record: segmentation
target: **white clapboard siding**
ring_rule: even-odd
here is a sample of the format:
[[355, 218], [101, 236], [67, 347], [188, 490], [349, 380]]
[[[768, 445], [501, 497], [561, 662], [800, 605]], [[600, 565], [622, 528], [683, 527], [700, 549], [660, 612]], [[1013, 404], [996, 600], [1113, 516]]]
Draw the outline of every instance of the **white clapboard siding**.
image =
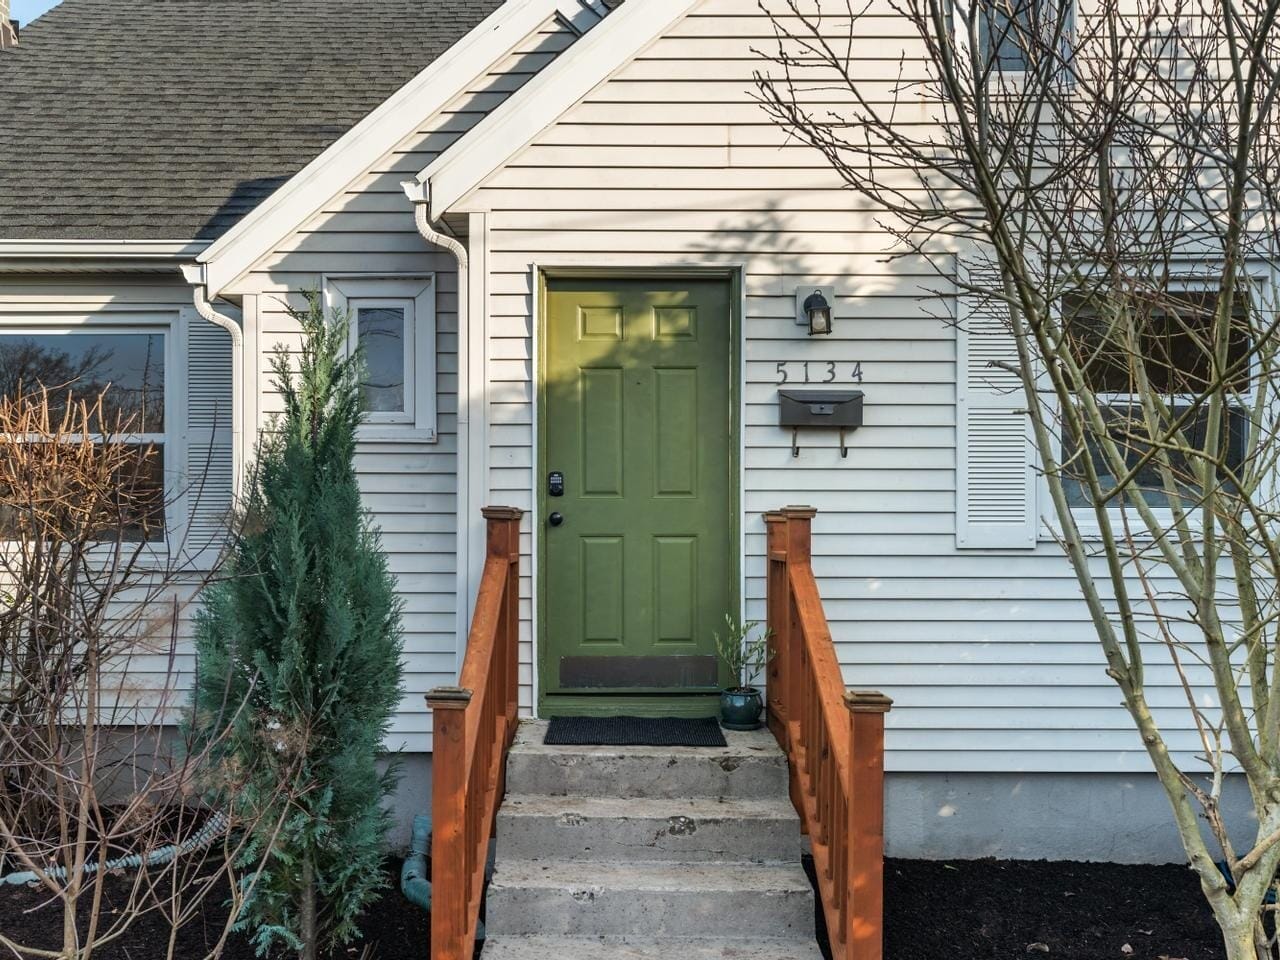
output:
[[[961, 288], [957, 296], [956, 333], [959, 372], [956, 381], [957, 422], [956, 541], [960, 548], [1035, 548], [1039, 521], [1036, 506], [1037, 483], [1025, 393], [1018, 372], [1020, 365], [1016, 340], [1010, 326], [1007, 306], [999, 297], [1002, 280], [997, 268], [974, 261], [959, 261]], [[990, 294], [965, 289], [966, 284]]]
[[233, 483], [232, 432], [232, 352], [230, 333], [193, 313], [188, 313], [186, 334], [187, 432], [186, 469], [184, 479], [184, 491], [188, 517], [184, 548], [190, 554], [215, 561], [226, 535], [232, 506]]
[[[431, 721], [423, 696], [432, 687], [455, 683], [458, 658], [456, 611], [458, 291], [455, 260], [445, 251], [426, 244], [415, 227], [412, 207], [400, 187], [575, 41], [575, 35], [550, 19], [495, 65], [476, 76], [467, 89], [436, 115], [423, 118], [416, 132], [389, 151], [338, 195], [321, 200], [322, 210], [282, 240], [226, 292], [244, 295], [250, 320], [248, 391], [253, 393], [254, 427], [260, 428], [281, 408], [270, 365], [276, 347], [296, 351], [300, 334], [286, 307], [305, 308], [304, 290], [317, 289], [326, 275], [435, 274], [437, 438], [435, 443], [396, 442], [395, 438], [359, 444], [356, 463], [364, 504], [378, 528], [404, 605], [404, 690], [387, 746], [421, 752], [431, 748]], [[525, 633], [522, 650], [531, 651], [531, 636]]]
[[[705, 0], [663, 37], [590, 93], [458, 206], [488, 213], [490, 500], [528, 508], [533, 504], [533, 265], [639, 268], [677, 264], [742, 266], [745, 310], [744, 593], [748, 618], [764, 617], [764, 511], [798, 501], [816, 506], [814, 563], [847, 684], [884, 689], [896, 702], [886, 740], [891, 771], [1143, 771], [1150, 765], [1110, 679], [1074, 577], [1058, 546], [1039, 535], [1024, 425], [993, 430], [981, 412], [1025, 406], [1019, 390], [973, 392], [1014, 379], [987, 361], [1008, 359], [1008, 342], [970, 345], [956, 335], [956, 286], [915, 255], [886, 259], [895, 251], [876, 219], [809, 150], [779, 136], [754, 98], [753, 72], [770, 69], [752, 49], [769, 49], [774, 27], [753, 0]], [[850, 436], [849, 458], [841, 460], [834, 435], [802, 432], [800, 457], [790, 458], [790, 432], [778, 429], [776, 362], [788, 362], [795, 376], [805, 360], [838, 362], [843, 384], [853, 363], [862, 363], [866, 425]], [[855, 57], [868, 59], [868, 91], [887, 102], [892, 88], [909, 89], [910, 75], [898, 77], [899, 51], [911, 68], [911, 27], [879, 0], [884, 9], [859, 36]], [[1166, 651], [1148, 629], [1150, 699], [1176, 755], [1192, 769], [1200, 744]], [[810, 341], [794, 322], [794, 289], [817, 282], [836, 287], [834, 334]], [[521, 539], [521, 703], [532, 697], [532, 518], [526, 518]], [[966, 523], [1014, 518], [983, 543], [959, 545], [958, 472], [971, 471]], [[810, 92], [811, 102], [838, 112], [849, 98], [831, 87]], [[1213, 689], [1200, 685], [1194, 694], [1205, 710], [1214, 710]], [[958, 423], [960, 397], [980, 415]], [[903, 122], [931, 122], [908, 103]], [[840, 28], [840, 11], [823, 20]]]

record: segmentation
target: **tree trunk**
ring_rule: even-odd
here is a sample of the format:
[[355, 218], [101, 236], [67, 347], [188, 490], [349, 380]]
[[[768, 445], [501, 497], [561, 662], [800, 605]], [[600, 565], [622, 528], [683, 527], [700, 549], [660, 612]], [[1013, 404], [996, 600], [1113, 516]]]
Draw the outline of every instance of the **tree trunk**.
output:
[[1227, 960], [1264, 960], [1258, 953], [1255, 937], [1255, 922], [1243, 920], [1237, 923], [1225, 924], [1220, 921], [1224, 940], [1225, 954]]
[[[302, 948], [299, 955], [300, 960], [316, 960], [317, 947], [316, 910], [316, 900], [314, 864], [309, 850], [304, 856], [302, 866], [303, 887], [300, 908], [300, 930], [302, 942]], [[1235, 960], [1234, 956], [1229, 956], [1229, 960]]]

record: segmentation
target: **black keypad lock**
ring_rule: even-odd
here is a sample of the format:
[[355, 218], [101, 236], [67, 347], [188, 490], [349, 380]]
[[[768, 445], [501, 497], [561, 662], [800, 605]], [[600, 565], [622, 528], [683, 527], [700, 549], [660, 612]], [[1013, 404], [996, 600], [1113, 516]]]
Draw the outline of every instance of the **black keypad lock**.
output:
[[564, 476], [562, 472], [558, 471], [551, 471], [548, 476], [548, 495], [552, 497], [562, 497], [565, 491]]

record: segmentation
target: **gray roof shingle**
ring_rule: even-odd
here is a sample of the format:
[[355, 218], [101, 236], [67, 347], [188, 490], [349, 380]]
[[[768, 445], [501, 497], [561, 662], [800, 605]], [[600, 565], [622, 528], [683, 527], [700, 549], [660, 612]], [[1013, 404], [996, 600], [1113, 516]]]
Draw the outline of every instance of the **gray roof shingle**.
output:
[[66, 0], [23, 30], [18, 47], [0, 53], [0, 239], [215, 239], [501, 4], [501, 0]]

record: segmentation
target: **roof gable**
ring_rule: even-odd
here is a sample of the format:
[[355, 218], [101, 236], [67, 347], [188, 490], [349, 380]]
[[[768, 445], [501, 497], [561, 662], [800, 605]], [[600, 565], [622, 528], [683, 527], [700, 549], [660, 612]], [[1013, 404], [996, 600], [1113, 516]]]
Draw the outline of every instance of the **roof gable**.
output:
[[508, 0], [273, 193], [197, 258], [205, 265], [205, 280], [211, 290], [223, 290], [289, 233], [299, 227], [397, 145], [422, 127], [423, 122], [461, 94], [472, 81], [555, 16], [581, 35], [608, 16], [608, 8], [600, 3], [559, 0]]
[[646, 0], [623, 4], [604, 23], [573, 46], [495, 110], [417, 176], [405, 189], [425, 184], [432, 219], [439, 218], [519, 152], [591, 90], [636, 55], [694, 7], [700, 0]]

